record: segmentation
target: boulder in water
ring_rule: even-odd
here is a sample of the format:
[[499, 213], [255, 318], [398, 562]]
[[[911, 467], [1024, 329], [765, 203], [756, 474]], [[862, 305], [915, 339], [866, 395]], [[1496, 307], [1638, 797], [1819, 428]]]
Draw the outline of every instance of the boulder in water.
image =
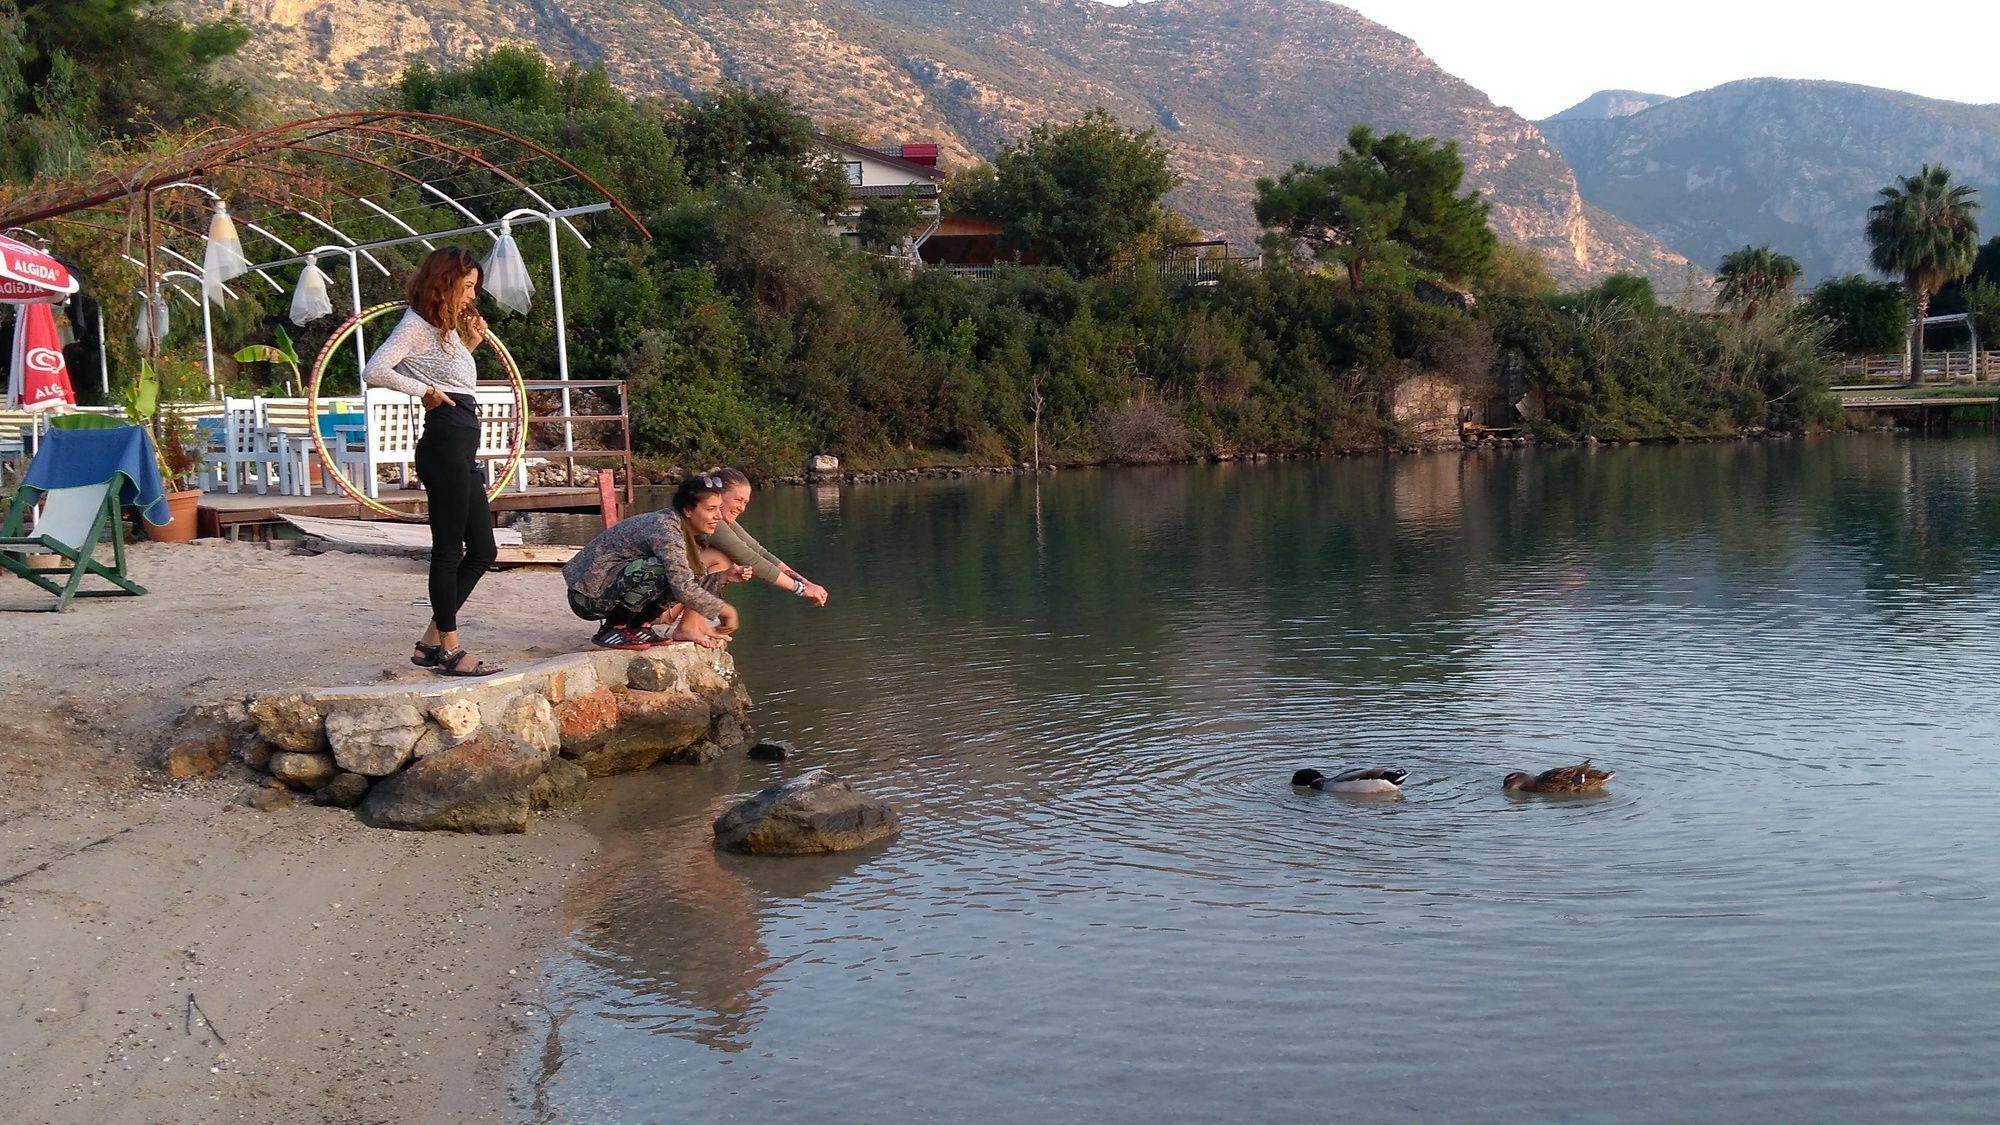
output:
[[758, 791], [714, 821], [716, 845], [727, 850], [759, 855], [796, 855], [848, 851], [891, 837], [900, 832], [900, 820], [894, 810], [876, 798], [861, 793], [825, 770], [814, 770]]

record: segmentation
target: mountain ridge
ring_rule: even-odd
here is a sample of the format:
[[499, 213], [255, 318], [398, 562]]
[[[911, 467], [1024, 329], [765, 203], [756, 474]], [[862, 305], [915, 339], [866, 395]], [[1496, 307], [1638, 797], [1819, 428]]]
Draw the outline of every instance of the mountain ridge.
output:
[[2000, 221], [2000, 104], [1956, 103], [1858, 84], [1813, 80], [1758, 78], [1728, 83], [1611, 119], [1546, 119], [1538, 125], [1575, 169], [1584, 198], [1652, 234], [1703, 266], [1744, 245], [1767, 244], [1800, 260], [1808, 280], [1870, 270], [1863, 227], [1878, 190], [1930, 163], [1942, 163], [1986, 201], [1989, 228]]
[[180, 0], [186, 10], [207, 16], [238, 6], [257, 36], [236, 65], [270, 91], [304, 93], [306, 101], [352, 98], [357, 87], [392, 79], [408, 58], [456, 63], [503, 44], [532, 46], [555, 60], [600, 63], [628, 93], [687, 95], [731, 81], [784, 89], [822, 124], [842, 124], [867, 138], [934, 139], [948, 168], [987, 157], [1037, 123], [1070, 119], [1100, 104], [1129, 125], [1157, 125], [1185, 182], [1168, 201], [1205, 230], [1247, 244], [1258, 232], [1250, 211], [1255, 181], [1300, 161], [1331, 162], [1352, 123], [1457, 140], [1467, 167], [1467, 184], [1486, 194], [1502, 237], [1537, 250], [1555, 277], [1575, 285], [1620, 269], [1676, 281], [1689, 265], [1653, 237], [1591, 211], [1564, 157], [1536, 126], [1435, 65], [1413, 41], [1344, 7], [1315, 0], [1164, 0], [1115, 8], [1084, 0], [991, 0], [977, 5], [926, 0], [657, 0], [642, 7], [621, 0]]

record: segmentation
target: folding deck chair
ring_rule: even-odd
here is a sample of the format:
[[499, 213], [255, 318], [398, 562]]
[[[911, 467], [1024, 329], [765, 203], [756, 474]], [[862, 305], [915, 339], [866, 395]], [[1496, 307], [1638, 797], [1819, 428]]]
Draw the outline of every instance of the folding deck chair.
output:
[[[149, 509], [157, 505], [164, 517], [164, 492], [145, 430], [128, 425], [114, 429], [49, 430], [15, 497], [0, 531], [0, 568], [18, 575], [57, 597], [55, 604], [41, 608], [60, 612], [76, 597], [142, 595], [147, 591], [127, 576], [121, 504], [133, 503]], [[109, 565], [95, 559], [95, 549], [108, 532], [114, 555]], [[112, 584], [110, 589], [82, 589], [84, 577], [93, 575]], [[50, 567], [31, 566], [29, 555], [55, 556], [61, 564]], [[29, 524], [30, 514], [39, 501], [40, 510]]]

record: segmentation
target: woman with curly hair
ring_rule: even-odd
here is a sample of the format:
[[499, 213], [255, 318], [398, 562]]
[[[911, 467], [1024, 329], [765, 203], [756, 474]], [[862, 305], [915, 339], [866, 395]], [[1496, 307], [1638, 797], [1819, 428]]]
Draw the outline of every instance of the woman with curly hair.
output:
[[464, 248], [446, 246], [425, 257], [407, 286], [408, 311], [388, 338], [371, 355], [363, 373], [364, 383], [420, 397], [425, 408], [424, 431], [415, 449], [415, 468], [426, 490], [432, 543], [428, 585], [432, 619], [411, 657], [412, 663], [451, 676], [487, 676], [505, 669], [468, 655], [459, 638], [457, 613], [497, 554], [485, 484], [477, 462], [476, 367], [472, 352], [486, 339], [486, 323], [474, 306], [482, 273], [477, 259]]
[[[709, 648], [720, 647], [739, 625], [737, 610], [719, 598], [702, 576], [700, 536], [712, 534], [722, 519], [724, 481], [709, 475], [691, 475], [680, 481], [668, 510], [629, 516], [598, 535], [563, 567], [570, 607], [579, 618], [602, 623], [591, 643], [601, 648], [644, 649], [683, 640]], [[662, 635], [653, 626], [672, 622], [669, 633]]]

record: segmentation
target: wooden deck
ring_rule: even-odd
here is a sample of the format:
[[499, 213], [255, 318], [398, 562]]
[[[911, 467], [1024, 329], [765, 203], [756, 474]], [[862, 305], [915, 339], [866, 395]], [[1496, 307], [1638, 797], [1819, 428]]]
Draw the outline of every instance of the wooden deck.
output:
[[[199, 517], [203, 534], [239, 538], [249, 531], [252, 538], [260, 538], [285, 515], [350, 520], [382, 520], [383, 516], [342, 495], [310, 497], [246, 491], [237, 493], [205, 493], [200, 500]], [[600, 492], [596, 487], [578, 488], [535, 486], [524, 492], [508, 489], [490, 502], [494, 512], [541, 511], [596, 512], [601, 510]], [[379, 499], [385, 506], [421, 518], [427, 511], [426, 493], [386, 487]]]
[[1901, 424], [1913, 423], [1917, 429], [1927, 430], [1951, 423], [1953, 410], [1968, 407], [1985, 409], [1989, 425], [2000, 418], [2000, 389], [1990, 393], [1927, 393], [1924, 387], [1905, 387], [1898, 389], [1849, 387], [1833, 387], [1844, 410], [1902, 415]]

